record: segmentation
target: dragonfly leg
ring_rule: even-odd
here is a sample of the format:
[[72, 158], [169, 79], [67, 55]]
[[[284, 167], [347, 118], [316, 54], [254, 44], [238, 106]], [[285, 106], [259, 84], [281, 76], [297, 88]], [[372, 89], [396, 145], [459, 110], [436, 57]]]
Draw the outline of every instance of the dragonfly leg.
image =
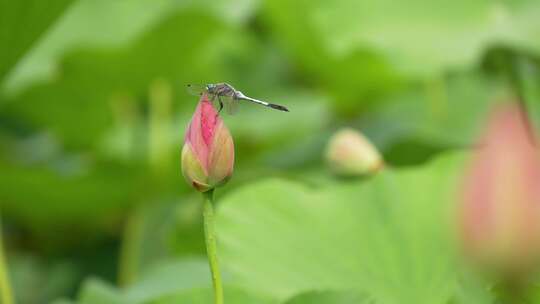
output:
[[219, 105], [220, 105], [218, 112], [219, 114], [223, 108], [223, 103], [220, 96], [218, 96]]
[[212, 94], [210, 98], [210, 102], [214, 105], [215, 105], [214, 102], [217, 96], [217, 98], [220, 106], [219, 107], [219, 108], [218, 112], [216, 116], [220, 113], [223, 107], [223, 104], [219, 95], [215, 94]]

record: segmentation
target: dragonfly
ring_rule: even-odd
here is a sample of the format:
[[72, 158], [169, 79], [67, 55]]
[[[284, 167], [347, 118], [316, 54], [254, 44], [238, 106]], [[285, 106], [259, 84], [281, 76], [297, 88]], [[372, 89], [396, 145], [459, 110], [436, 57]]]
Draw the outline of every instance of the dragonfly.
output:
[[246, 101], [250, 102], [277, 110], [289, 112], [287, 108], [281, 105], [271, 103], [246, 96], [241, 91], [237, 90], [229, 84], [225, 83], [219, 83], [215, 84], [208, 84], [204, 85], [194, 84], [188, 84], [187, 87], [189, 93], [196, 96], [200, 96], [204, 93], [208, 94], [213, 102], [217, 100], [219, 103], [219, 113], [225, 107], [228, 114], [232, 115], [236, 113], [240, 101]]

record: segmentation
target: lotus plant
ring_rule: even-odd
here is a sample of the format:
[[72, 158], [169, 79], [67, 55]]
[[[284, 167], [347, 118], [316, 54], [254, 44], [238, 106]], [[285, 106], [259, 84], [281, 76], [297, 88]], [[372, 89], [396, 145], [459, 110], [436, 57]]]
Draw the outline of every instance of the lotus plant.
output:
[[182, 172], [187, 181], [198, 191], [203, 192], [204, 199], [203, 212], [206, 247], [211, 271], [216, 304], [222, 304], [224, 300], [216, 248], [216, 241], [214, 221], [213, 193], [215, 188], [224, 184], [229, 180], [233, 172], [234, 162], [234, 144], [230, 133], [205, 93], [203, 94], [188, 127], [182, 152]]
[[508, 280], [521, 281], [540, 267], [540, 158], [520, 108], [513, 105], [505, 105], [496, 109], [489, 120], [487, 129], [466, 173], [463, 185], [460, 208], [460, 224], [461, 238], [466, 255], [483, 268]]

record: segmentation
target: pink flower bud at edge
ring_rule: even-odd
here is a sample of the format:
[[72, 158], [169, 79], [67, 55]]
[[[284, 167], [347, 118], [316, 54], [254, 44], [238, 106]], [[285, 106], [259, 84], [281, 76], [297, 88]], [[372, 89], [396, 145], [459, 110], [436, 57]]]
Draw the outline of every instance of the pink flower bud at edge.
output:
[[533, 144], [521, 111], [516, 105], [506, 105], [497, 108], [490, 118], [485, 135], [467, 170], [463, 183], [460, 210], [460, 230], [461, 238], [466, 255], [480, 265], [503, 275], [510, 274], [514, 275], [532, 271], [540, 266], [540, 159], [537, 149]]

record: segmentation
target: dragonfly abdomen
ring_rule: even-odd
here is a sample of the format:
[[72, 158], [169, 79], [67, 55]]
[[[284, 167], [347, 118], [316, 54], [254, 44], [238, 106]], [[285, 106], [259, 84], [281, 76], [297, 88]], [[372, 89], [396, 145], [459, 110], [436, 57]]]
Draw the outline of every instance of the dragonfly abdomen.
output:
[[286, 107], [276, 104], [274, 104], [259, 100], [252, 98], [246, 96], [240, 92], [238, 92], [237, 98], [242, 100], [246, 100], [252, 102], [268, 107], [282, 111], [284, 111], [289, 112], [289, 111]]

